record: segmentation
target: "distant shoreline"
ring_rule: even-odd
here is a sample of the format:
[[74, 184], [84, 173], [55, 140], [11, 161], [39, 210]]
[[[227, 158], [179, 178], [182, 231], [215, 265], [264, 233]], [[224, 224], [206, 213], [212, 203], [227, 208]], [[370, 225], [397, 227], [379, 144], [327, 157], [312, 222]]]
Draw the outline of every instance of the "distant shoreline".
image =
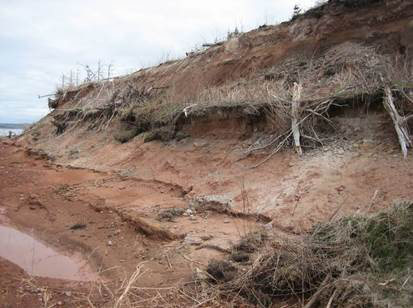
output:
[[30, 125], [31, 124], [26, 124], [24, 123], [20, 124], [10, 123], [0, 123], [0, 129], [24, 129]]

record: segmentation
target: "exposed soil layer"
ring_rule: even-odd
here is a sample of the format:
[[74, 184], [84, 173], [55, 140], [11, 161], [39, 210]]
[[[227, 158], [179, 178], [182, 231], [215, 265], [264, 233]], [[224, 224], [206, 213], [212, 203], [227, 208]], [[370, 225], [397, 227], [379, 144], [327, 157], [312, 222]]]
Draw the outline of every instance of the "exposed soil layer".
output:
[[[279, 153], [257, 168], [251, 168], [268, 156], [268, 152], [245, 157], [245, 151], [251, 144], [251, 140], [203, 138], [188, 137], [180, 141], [144, 143], [139, 137], [126, 144], [110, 143], [100, 134], [80, 129], [75, 133], [57, 138], [44, 151], [24, 149], [25, 136], [18, 143], [3, 140], [0, 146], [0, 203], [2, 223], [31, 234], [62, 253], [81, 253], [103, 280], [114, 288], [134, 271], [137, 264], [143, 263], [146, 270], [136, 284], [141, 287], [164, 288], [190, 281], [196, 267], [204, 268], [210, 259], [230, 254], [232, 245], [242, 236], [254, 230], [264, 229], [273, 234], [301, 234], [308, 231], [316, 223], [354, 212], [374, 212], [386, 206], [394, 199], [413, 199], [412, 157], [403, 160], [388, 116], [380, 111], [372, 111], [367, 114], [349, 112], [333, 119], [337, 130], [335, 137], [323, 147], [308, 151], [301, 159], [289, 150]], [[8, 286], [11, 276], [21, 272], [2, 261], [8, 272], [1, 283]], [[74, 284], [48, 279], [40, 280], [51, 288]], [[18, 289], [12, 288], [6, 295], [8, 300], [19, 297]], [[109, 296], [106, 300], [109, 304], [113, 299]], [[22, 280], [25, 275], [17, 274]]]

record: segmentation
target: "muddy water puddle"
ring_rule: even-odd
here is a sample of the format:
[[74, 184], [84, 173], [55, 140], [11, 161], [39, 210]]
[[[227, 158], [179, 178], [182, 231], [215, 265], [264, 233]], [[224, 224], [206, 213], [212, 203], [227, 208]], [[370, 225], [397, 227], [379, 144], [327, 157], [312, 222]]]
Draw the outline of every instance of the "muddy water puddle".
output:
[[59, 253], [53, 249], [40, 242], [27, 234], [6, 226], [0, 224], [0, 256], [17, 265], [26, 271], [30, 275], [35, 276], [78, 281], [89, 281], [96, 280], [97, 276], [82, 258], [75, 256], [70, 257]]

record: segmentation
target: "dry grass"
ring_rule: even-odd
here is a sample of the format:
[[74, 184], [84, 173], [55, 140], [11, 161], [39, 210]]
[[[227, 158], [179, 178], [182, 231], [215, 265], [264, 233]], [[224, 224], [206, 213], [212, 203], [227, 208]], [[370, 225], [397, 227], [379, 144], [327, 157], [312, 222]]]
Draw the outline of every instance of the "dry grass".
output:
[[260, 77], [207, 88], [201, 86], [201, 80], [194, 80], [194, 89], [186, 94], [180, 92], [172, 85], [164, 89], [145, 88], [131, 77], [102, 83], [94, 86], [95, 89], [83, 94], [77, 93], [66, 103], [68, 108], [62, 108], [55, 116], [54, 122], [58, 134], [69, 132], [87, 123], [87, 129], [102, 130], [117, 127], [114, 137], [121, 142], [127, 142], [140, 133], [151, 131], [155, 131], [154, 139], [171, 140], [184, 124], [201, 118], [213, 120], [218, 117], [243, 119], [247, 121], [264, 123], [266, 138], [257, 140], [246, 152], [247, 155], [257, 151], [271, 149], [268, 158], [255, 166], [258, 166], [280, 150], [293, 144], [291, 101], [293, 97], [294, 84], [298, 84], [302, 90], [299, 102], [298, 124], [301, 136], [301, 145], [304, 149], [323, 145], [334, 132], [334, 127], [329, 114], [331, 107], [344, 108], [360, 100], [369, 106], [370, 100], [381, 95], [384, 87], [390, 84], [393, 91], [398, 93], [400, 114], [405, 115], [413, 111], [413, 94], [411, 80], [413, 74], [411, 62], [401, 59], [392, 59], [377, 52], [374, 48], [355, 43], [346, 42], [325, 51], [312, 54], [294, 55], [281, 64], [268, 70]]
[[[293, 298], [303, 303], [305, 298], [310, 298], [317, 293], [317, 300], [322, 306], [339, 307], [395, 307], [411, 307], [413, 300], [413, 282], [410, 277], [413, 263], [413, 202], [399, 202], [389, 209], [368, 217], [352, 216], [315, 226], [310, 234], [301, 239], [277, 240], [271, 243], [255, 257], [255, 261], [242, 271], [230, 264], [221, 268], [224, 272], [214, 277], [218, 283], [218, 291], [227, 296], [236, 296], [241, 295], [258, 306], [269, 307], [274, 299], [284, 299]], [[214, 264], [214, 269], [220, 269], [219, 264]], [[227, 279], [226, 270], [233, 278]]]
[[[133, 286], [133, 285], [141, 275], [141, 272], [143, 264], [139, 264], [136, 269], [132, 274], [131, 276], [127, 281], [125, 280], [121, 287], [122, 292], [121, 294], [116, 301], [114, 305], [114, 308], [118, 308], [122, 306], [124, 302], [129, 301], [128, 294]], [[130, 306], [130, 303], [125, 305]]]

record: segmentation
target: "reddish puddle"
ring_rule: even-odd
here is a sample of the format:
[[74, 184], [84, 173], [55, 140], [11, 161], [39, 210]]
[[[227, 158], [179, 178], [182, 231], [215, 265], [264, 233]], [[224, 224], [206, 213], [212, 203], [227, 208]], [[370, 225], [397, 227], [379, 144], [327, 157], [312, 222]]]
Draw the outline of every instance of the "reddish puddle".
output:
[[29, 275], [60, 279], [82, 281], [89, 281], [96, 280], [97, 276], [87, 265], [85, 261], [77, 257], [69, 257], [59, 253], [28, 235], [12, 228], [0, 225], [0, 257], [8, 260], [24, 269]]

